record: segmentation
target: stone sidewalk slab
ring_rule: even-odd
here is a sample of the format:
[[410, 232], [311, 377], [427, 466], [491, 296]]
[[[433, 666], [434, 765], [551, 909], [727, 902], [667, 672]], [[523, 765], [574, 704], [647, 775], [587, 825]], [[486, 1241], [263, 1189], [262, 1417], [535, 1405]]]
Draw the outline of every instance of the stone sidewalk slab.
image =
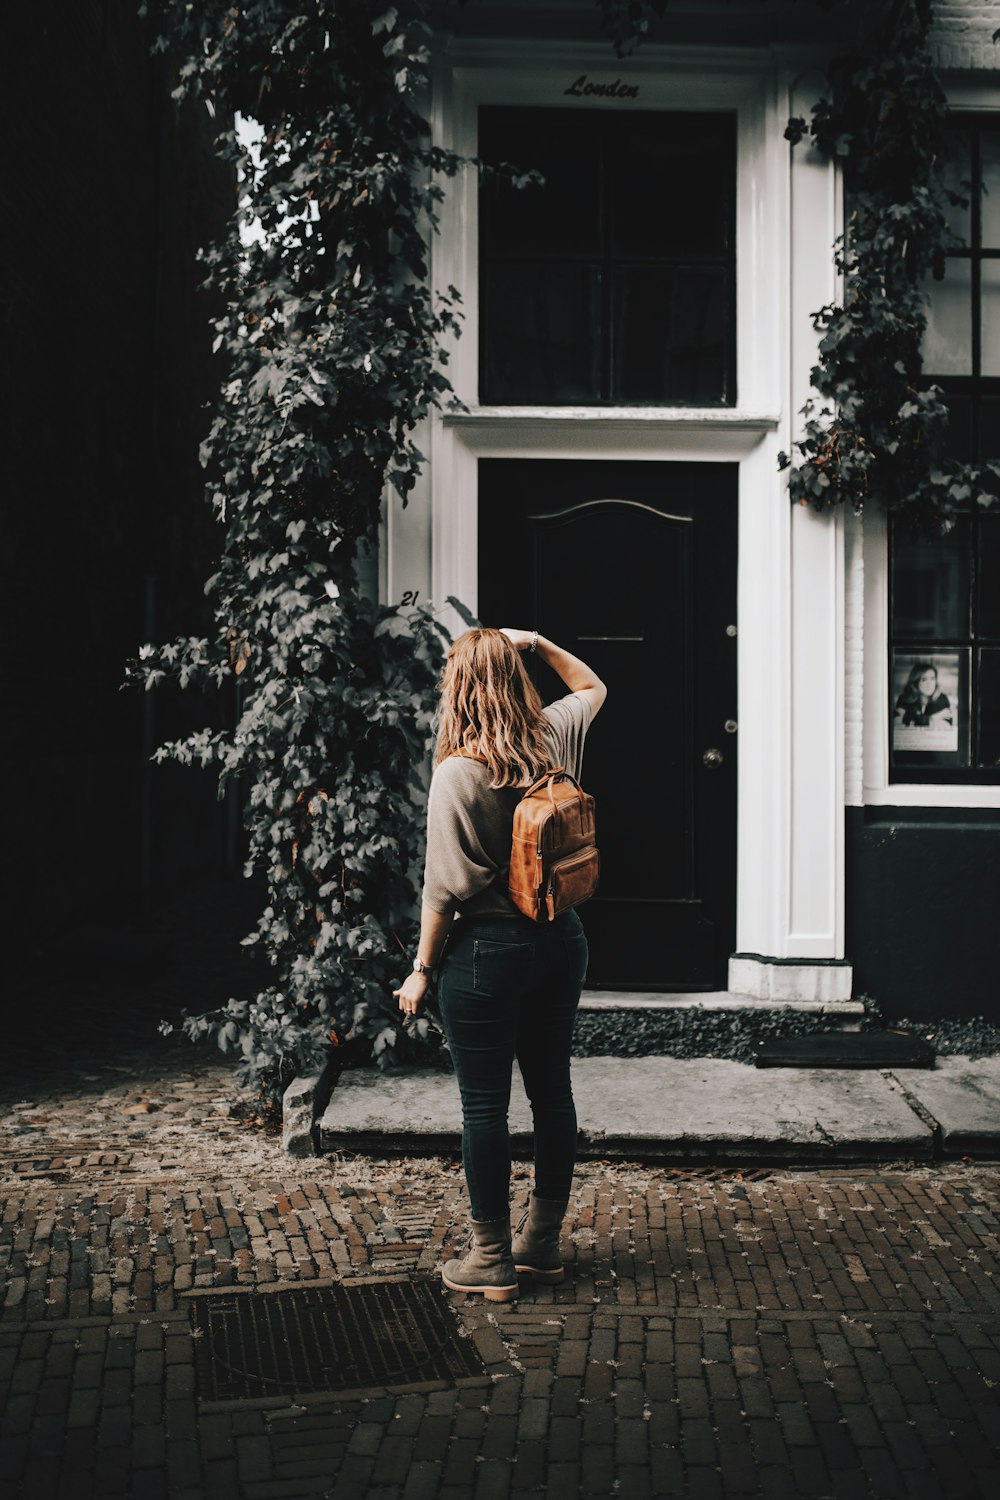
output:
[[[927, 1159], [934, 1153], [934, 1130], [908, 1102], [896, 1080], [882, 1073], [852, 1070], [776, 1068], [763, 1073], [752, 1066], [727, 1060], [595, 1057], [572, 1060], [582, 1156], [646, 1158], [683, 1162], [866, 1160], [893, 1157]], [[419, 1069], [393, 1076], [360, 1069], [342, 1074], [319, 1124], [320, 1149], [456, 1150], [460, 1147], [461, 1113], [457, 1086], [453, 1076]], [[509, 1119], [515, 1152], [528, 1147], [532, 1118], [516, 1068]]]
[[947, 1155], [994, 1152], [1000, 1147], [1000, 1058], [971, 1059], [964, 1057], [939, 1058], [934, 1069], [918, 1074], [909, 1072], [899, 1080], [901, 1086], [937, 1124], [943, 1150]]

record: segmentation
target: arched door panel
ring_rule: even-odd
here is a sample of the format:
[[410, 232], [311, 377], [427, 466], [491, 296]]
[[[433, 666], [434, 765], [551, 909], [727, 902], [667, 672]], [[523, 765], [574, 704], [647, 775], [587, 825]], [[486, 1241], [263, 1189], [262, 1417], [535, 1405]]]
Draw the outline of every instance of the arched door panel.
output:
[[[609, 699], [588, 738], [584, 783], [597, 800], [602, 872], [600, 893], [581, 912], [591, 945], [590, 986], [609, 988], [681, 990], [722, 988], [735, 934], [736, 648], [735, 630], [737, 486], [735, 465], [503, 459], [479, 461], [479, 613], [485, 623], [536, 627], [591, 663], [609, 685]], [[546, 702], [565, 691], [553, 674], [539, 665], [538, 683]]]

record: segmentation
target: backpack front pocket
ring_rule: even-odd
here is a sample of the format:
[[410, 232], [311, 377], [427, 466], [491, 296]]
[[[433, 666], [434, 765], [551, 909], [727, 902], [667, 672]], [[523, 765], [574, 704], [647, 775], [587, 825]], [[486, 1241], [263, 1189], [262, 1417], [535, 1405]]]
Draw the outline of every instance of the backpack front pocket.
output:
[[554, 862], [550, 869], [546, 893], [546, 915], [550, 921], [562, 913], [583, 903], [595, 893], [598, 884], [600, 865], [598, 850], [592, 846]]

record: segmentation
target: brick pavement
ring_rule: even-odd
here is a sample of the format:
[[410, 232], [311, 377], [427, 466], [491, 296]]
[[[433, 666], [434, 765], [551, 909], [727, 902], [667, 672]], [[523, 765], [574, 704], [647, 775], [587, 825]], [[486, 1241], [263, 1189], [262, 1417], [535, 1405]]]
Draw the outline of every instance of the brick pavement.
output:
[[[466, 1198], [456, 1163], [347, 1156], [295, 1163], [229, 1115], [227, 1071], [189, 1051], [169, 1050], [36, 1082], [30, 1095], [3, 1100], [0, 1356], [3, 1407], [0, 1496], [202, 1496], [508, 1500], [530, 1495], [874, 1497], [993, 1495], [1000, 1480], [1000, 1289], [997, 1285], [999, 1170], [989, 1165], [711, 1175], [600, 1161], [581, 1166], [563, 1246], [571, 1271], [564, 1287], [532, 1289], [510, 1307], [454, 1296], [451, 1304], [483, 1367], [457, 1384], [211, 1402], [198, 1396], [190, 1296], [216, 1289], [432, 1276], [444, 1249], [462, 1235]], [[515, 1203], [524, 1203], [530, 1178], [517, 1167]]]

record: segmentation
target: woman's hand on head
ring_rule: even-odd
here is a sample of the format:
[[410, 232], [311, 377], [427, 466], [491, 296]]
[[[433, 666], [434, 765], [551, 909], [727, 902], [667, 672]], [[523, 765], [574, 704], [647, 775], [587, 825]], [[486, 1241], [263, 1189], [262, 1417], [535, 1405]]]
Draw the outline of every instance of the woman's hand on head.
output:
[[530, 648], [534, 632], [506, 627], [502, 627], [501, 631], [511, 642], [518, 651], [523, 651]]
[[592, 717], [598, 713], [607, 696], [607, 688], [595, 671], [582, 660], [534, 631], [529, 632], [504, 626], [501, 631], [518, 651], [535, 650], [541, 662], [553, 670], [571, 692], [585, 696], [589, 703]]

